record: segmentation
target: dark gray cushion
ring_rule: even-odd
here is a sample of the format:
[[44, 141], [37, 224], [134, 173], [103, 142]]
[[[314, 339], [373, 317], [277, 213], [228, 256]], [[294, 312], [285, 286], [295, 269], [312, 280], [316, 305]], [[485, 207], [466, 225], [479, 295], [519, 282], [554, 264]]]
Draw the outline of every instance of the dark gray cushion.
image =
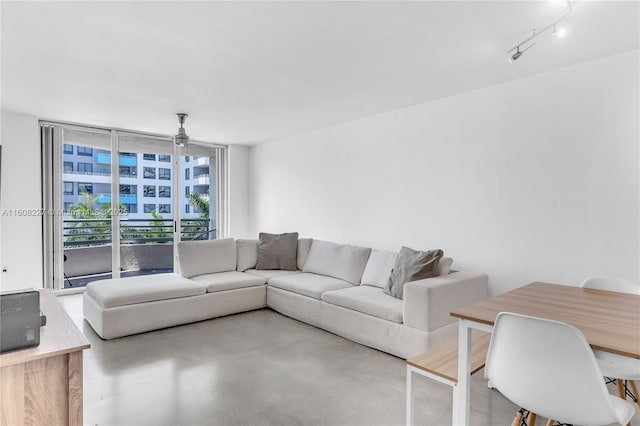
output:
[[391, 279], [384, 288], [384, 293], [394, 297], [402, 299], [404, 286], [408, 282], [438, 276], [438, 268], [439, 260], [443, 257], [443, 253], [442, 249], [430, 250], [426, 252], [417, 251], [407, 247], [402, 247], [396, 258], [395, 264], [391, 274]]
[[297, 259], [298, 233], [291, 233], [277, 234], [259, 233], [258, 249], [256, 269], [261, 270], [288, 270], [293, 271], [297, 270]]

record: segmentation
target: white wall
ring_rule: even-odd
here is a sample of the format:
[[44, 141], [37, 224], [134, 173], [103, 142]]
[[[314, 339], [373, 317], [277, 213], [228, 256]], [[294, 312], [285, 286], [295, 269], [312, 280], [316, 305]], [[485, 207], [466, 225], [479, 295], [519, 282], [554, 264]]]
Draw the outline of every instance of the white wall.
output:
[[4, 291], [32, 287], [39, 288], [43, 287], [42, 250], [42, 218], [39, 213], [42, 206], [41, 195], [41, 176], [39, 124], [36, 117], [2, 110], [1, 116], [2, 160], [1, 170], [0, 213], [0, 265], [8, 271], [0, 273], [0, 289]]
[[418, 249], [441, 248], [454, 259], [454, 268], [488, 272], [493, 295], [535, 280], [576, 285], [588, 275], [607, 274], [639, 278], [639, 105], [638, 94], [639, 56], [636, 50], [403, 109], [253, 147], [250, 152], [250, 223], [253, 236], [259, 231], [275, 232], [298, 231], [304, 236], [396, 250], [403, 244]]
[[230, 145], [228, 150], [229, 160], [229, 236], [236, 238], [240, 238], [251, 237], [249, 233], [249, 199], [248, 176], [249, 147], [240, 145]]

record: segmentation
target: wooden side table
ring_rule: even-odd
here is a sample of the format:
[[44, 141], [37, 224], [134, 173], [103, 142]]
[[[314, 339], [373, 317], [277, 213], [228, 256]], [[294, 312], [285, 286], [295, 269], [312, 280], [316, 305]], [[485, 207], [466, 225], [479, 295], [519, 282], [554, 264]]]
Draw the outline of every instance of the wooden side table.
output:
[[50, 290], [40, 290], [40, 308], [47, 318], [47, 325], [40, 329], [40, 345], [36, 347], [7, 353], [0, 355], [0, 425], [83, 425], [83, 350], [89, 348], [90, 344], [76, 326]]

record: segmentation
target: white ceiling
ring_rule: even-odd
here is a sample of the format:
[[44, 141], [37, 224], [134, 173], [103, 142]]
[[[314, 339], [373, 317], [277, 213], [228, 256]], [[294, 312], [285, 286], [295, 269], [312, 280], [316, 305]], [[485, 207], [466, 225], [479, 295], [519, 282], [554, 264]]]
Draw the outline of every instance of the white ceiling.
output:
[[1, 107], [45, 118], [173, 134], [177, 127], [176, 112], [189, 112], [186, 128], [192, 138], [217, 142], [251, 144], [392, 110], [639, 47], [640, 10], [638, 1], [578, 1], [564, 25], [570, 32], [562, 39], [544, 35], [516, 64], [508, 64], [505, 51], [530, 35], [530, 30], [549, 24], [563, 12], [559, 2], [545, 1], [306, 2], [1, 2]]

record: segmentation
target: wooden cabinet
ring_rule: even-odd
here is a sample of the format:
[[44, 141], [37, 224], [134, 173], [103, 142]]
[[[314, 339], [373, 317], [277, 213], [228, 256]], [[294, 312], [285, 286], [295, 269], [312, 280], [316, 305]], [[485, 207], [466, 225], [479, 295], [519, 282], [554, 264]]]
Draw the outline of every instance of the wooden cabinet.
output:
[[89, 342], [77, 328], [51, 291], [47, 290], [40, 290], [41, 311], [47, 316], [47, 325], [41, 328], [40, 346], [0, 355], [0, 425], [81, 425], [83, 412], [83, 350], [90, 347]]

